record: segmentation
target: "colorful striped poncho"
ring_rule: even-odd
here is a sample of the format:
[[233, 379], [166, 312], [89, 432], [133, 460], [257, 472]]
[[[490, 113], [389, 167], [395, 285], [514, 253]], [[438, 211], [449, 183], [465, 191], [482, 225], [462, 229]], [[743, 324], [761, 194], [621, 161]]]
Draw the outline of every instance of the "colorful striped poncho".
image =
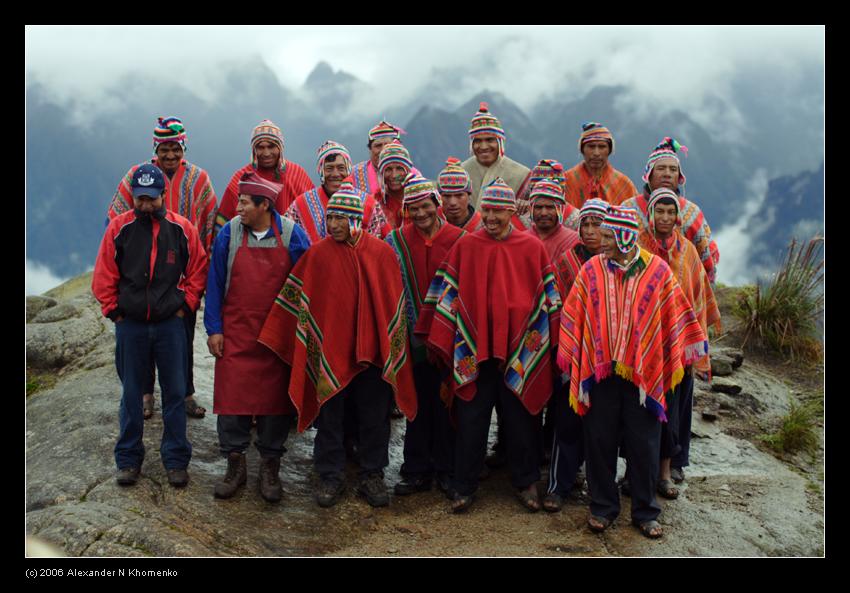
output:
[[504, 240], [493, 240], [484, 229], [459, 238], [431, 282], [414, 333], [422, 337], [451, 371], [453, 394], [468, 402], [475, 397], [480, 364], [491, 359], [501, 360], [506, 385], [519, 399], [531, 414], [539, 414], [551, 395], [553, 387], [552, 354], [561, 304], [556, 282], [547, 253], [540, 240], [531, 234], [515, 230]]
[[[576, 278], [580, 270], [589, 259], [595, 255], [588, 251], [584, 244], [579, 243], [567, 250], [563, 257], [561, 274], [565, 287], [563, 288], [564, 294], [568, 295]], [[566, 303], [566, 296], [562, 299]]]
[[[164, 202], [167, 210], [177, 213], [190, 221], [197, 228], [201, 242], [207, 254], [211, 253], [217, 199], [207, 172], [184, 159], [175, 173], [170, 177], [166, 175], [166, 184]], [[131, 184], [133, 174], [142, 163], [132, 167], [122, 179], [114, 195], [107, 214], [109, 220], [134, 209]], [[157, 159], [153, 158], [150, 162], [157, 166]]]
[[275, 209], [280, 214], [286, 212], [290, 205], [296, 198], [315, 186], [304, 169], [292, 161], [286, 161], [285, 168], [282, 174], [279, 170], [267, 170], [256, 168], [251, 163], [236, 171], [231, 178], [222, 198], [216, 218], [216, 233], [236, 215], [236, 210], [239, 194], [239, 182], [244, 173], [253, 171], [266, 180], [282, 185], [283, 187], [275, 202]]
[[[720, 258], [719, 250], [716, 243], [711, 236], [711, 230], [700, 208], [694, 203], [680, 195], [679, 200], [679, 209], [683, 233], [696, 247], [701, 261], [711, 283], [715, 282], [717, 272], [716, 268]], [[649, 192], [645, 185], [644, 192], [622, 203], [622, 207], [627, 207], [637, 210], [641, 232], [649, 228], [648, 212]]]
[[[326, 237], [327, 231], [325, 211], [329, 198], [323, 186], [309, 190], [298, 197], [284, 214], [285, 218], [289, 219], [305, 229], [312, 245]], [[384, 238], [391, 229], [380, 206], [371, 196], [367, 196], [364, 205], [364, 214], [363, 227], [369, 234], [378, 238]]]
[[598, 198], [606, 201], [612, 205], [619, 205], [626, 200], [638, 194], [638, 190], [629, 178], [623, 173], [617, 170], [608, 163], [598, 179], [590, 173], [584, 161], [583, 161], [565, 173], [565, 196], [569, 204], [578, 209], [582, 207], [587, 199]]
[[[721, 315], [706, 273], [700, 261], [699, 256], [693, 244], [686, 240], [678, 229], [674, 229], [674, 233], [668, 241], [669, 248], [665, 248], [647, 229], [641, 232], [638, 239], [639, 245], [663, 259], [668, 264], [692, 308], [704, 332], [708, 335], [708, 327], [713, 326], [719, 334], [721, 330]], [[706, 355], [694, 364], [696, 370], [709, 376], [711, 372], [710, 357]]]
[[666, 421], [666, 396], [682, 381], [685, 367], [707, 354], [708, 346], [705, 335], [687, 299], [668, 265], [660, 258], [639, 247], [639, 260], [626, 272], [617, 268], [604, 256], [592, 257], [581, 269], [562, 311], [557, 363], [570, 377], [569, 399], [571, 407], [580, 415], [585, 415], [592, 404], [590, 394], [593, 386], [615, 373], [636, 385], [640, 394], [640, 403], [652, 411], [660, 421]]
[[397, 405], [410, 421], [415, 418], [417, 406], [409, 348], [405, 301], [398, 262], [392, 249], [384, 242], [363, 232], [355, 246], [328, 237], [310, 247], [293, 268], [272, 307], [258, 339], [292, 368], [288, 393], [298, 411], [298, 429], [301, 433], [315, 420], [322, 405], [346, 387], [354, 377], [371, 364], [382, 370], [382, 379], [392, 387]]
[[[562, 302], [564, 302], [572, 284], [571, 265], [569, 254], [574, 246], [580, 243], [580, 237], [578, 233], [559, 225], [557, 230], [546, 238], [541, 238], [554, 269], [558, 283], [558, 287]], [[540, 238], [535, 226], [530, 231]]]
[[350, 180], [356, 189], [369, 195], [375, 194], [380, 189], [380, 185], [377, 171], [370, 159], [354, 166], [348, 179]]
[[399, 261], [407, 305], [407, 316], [414, 360], [417, 362], [425, 359], [425, 344], [412, 334], [432, 280], [436, 274], [438, 269], [458, 239], [466, 233], [461, 229], [442, 220], [442, 225], [433, 237], [427, 238], [411, 223], [391, 232], [386, 240], [394, 250]]

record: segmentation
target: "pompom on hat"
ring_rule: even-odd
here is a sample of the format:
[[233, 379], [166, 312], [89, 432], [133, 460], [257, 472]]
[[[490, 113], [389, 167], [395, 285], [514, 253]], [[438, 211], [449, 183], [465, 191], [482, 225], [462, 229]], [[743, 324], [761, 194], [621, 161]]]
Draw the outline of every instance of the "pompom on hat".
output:
[[494, 136], [498, 139], [499, 152], [500, 156], [504, 156], [505, 152], [506, 135], [499, 120], [489, 111], [489, 105], [485, 102], [481, 102], [478, 111], [473, 117], [471, 121], [471, 126], [469, 130], [470, 142], [470, 154], [474, 154], [472, 148], [472, 142], [476, 137], [485, 136]]
[[186, 141], [187, 137], [184, 125], [179, 118], [172, 116], [166, 117], [159, 117], [153, 133], [153, 145], [154, 155], [156, 155], [156, 150], [159, 145], [169, 142], [176, 142], [181, 145], [182, 149], [186, 151]]
[[461, 161], [455, 157], [449, 157], [446, 162], [446, 167], [438, 174], [438, 188], [441, 193], [459, 193], [464, 192], [471, 193], [471, 181], [468, 173], [461, 165]]
[[479, 208], [485, 208], [502, 209], [516, 211], [517, 207], [515, 194], [511, 187], [510, 188], [502, 178], [498, 177], [492, 182], [481, 190]]
[[675, 160], [679, 166], [679, 176], [678, 185], [683, 186], [686, 182], [686, 178], [682, 170], [681, 164], [677, 154], [680, 150], [686, 157], [688, 153], [687, 147], [670, 137], [665, 137], [655, 148], [651, 153], [649, 157], [645, 168], [645, 172], [642, 178], [644, 182], [649, 183], [649, 179], [653, 168], [658, 161], [664, 158], [671, 158]]
[[621, 253], [628, 253], [633, 249], [637, 242], [639, 228], [639, 224], [637, 216], [637, 211], [631, 208], [623, 208], [615, 206], [611, 206], [608, 210], [603, 220], [602, 227], [613, 231], [616, 243]]
[[582, 125], [582, 133], [580, 137], [578, 147], [581, 154], [585, 143], [593, 141], [606, 141], [609, 145], [609, 156], [614, 154], [614, 139], [612, 133], [604, 126], [597, 122], [587, 122]]
[[346, 165], [346, 176], [350, 174], [353, 166], [350, 154], [346, 147], [332, 140], [328, 140], [321, 145], [317, 151], [317, 172], [321, 184], [325, 183], [324, 172], [324, 165], [327, 158], [333, 155], [341, 155]]
[[433, 199], [437, 207], [441, 206], [442, 202], [437, 183], [410, 172], [404, 181], [404, 188], [403, 207], [406, 208], [412, 205], [428, 199]]

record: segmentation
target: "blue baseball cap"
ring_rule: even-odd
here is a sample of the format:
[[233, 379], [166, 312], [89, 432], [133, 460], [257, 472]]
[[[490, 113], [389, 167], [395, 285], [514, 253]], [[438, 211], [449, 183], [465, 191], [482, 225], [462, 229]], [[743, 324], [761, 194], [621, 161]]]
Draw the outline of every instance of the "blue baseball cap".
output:
[[147, 197], [155, 199], [160, 197], [165, 188], [165, 182], [164, 175], [160, 169], [154, 165], [150, 164], [143, 164], [134, 172], [131, 182], [132, 193], [134, 198], [143, 197]]

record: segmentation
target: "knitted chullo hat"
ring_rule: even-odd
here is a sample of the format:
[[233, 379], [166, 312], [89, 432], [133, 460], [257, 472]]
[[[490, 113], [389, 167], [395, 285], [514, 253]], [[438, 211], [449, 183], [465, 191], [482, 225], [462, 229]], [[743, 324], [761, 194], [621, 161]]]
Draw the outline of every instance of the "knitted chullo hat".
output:
[[186, 135], [185, 128], [181, 120], [176, 117], [170, 116], [168, 117], [159, 117], [153, 135], [153, 143], [154, 155], [156, 154], [156, 150], [160, 144], [171, 142], [176, 142], [180, 144], [184, 151], [186, 150]]
[[407, 149], [398, 140], [394, 140], [383, 148], [379, 156], [378, 167], [378, 175], [382, 193], [386, 196], [386, 190], [384, 178], [385, 168], [392, 164], [401, 164], [405, 169], [405, 176], [410, 173], [413, 166], [413, 162]]
[[614, 141], [613, 136], [609, 130], [601, 124], [596, 122], [587, 122], [582, 125], [582, 133], [579, 140], [579, 152], [582, 153], [583, 145], [588, 142], [600, 140], [608, 142], [609, 146], [609, 156], [614, 154]]
[[328, 140], [321, 145], [317, 151], [317, 171], [321, 184], [325, 183], [324, 172], [324, 168], [325, 160], [332, 155], [341, 155], [346, 167], [346, 176], [350, 175], [352, 168], [352, 160], [349, 152], [346, 147], [332, 140]]
[[645, 168], [645, 172], [642, 178], [646, 183], [649, 183], [649, 178], [654, 167], [657, 161], [664, 158], [671, 158], [675, 160], [679, 166], [679, 176], [678, 185], [682, 186], [687, 181], [682, 170], [680, 161], [676, 153], [681, 150], [686, 157], [688, 152], [687, 147], [682, 145], [677, 141], [670, 137], [665, 137], [656, 147], [650, 155]]
[[342, 184], [340, 188], [329, 200], [325, 210], [327, 214], [333, 214], [345, 217], [349, 219], [349, 225], [352, 235], [356, 235], [361, 230], [364, 213], [364, 203], [367, 196], [363, 193], [358, 191], [351, 183], [346, 181]]
[[623, 208], [616, 206], [611, 206], [608, 210], [603, 220], [602, 227], [613, 231], [616, 243], [621, 253], [629, 253], [636, 244], [639, 230], [639, 224], [636, 210], [629, 208]]
[[604, 219], [610, 206], [609, 202], [596, 198], [591, 198], [586, 201], [580, 210], [579, 223], [586, 217], [596, 217]]
[[271, 209], [274, 209], [275, 201], [281, 191], [283, 186], [264, 179], [258, 174], [252, 170], [244, 173], [239, 181], [238, 188], [239, 194], [266, 198], [270, 201]]
[[537, 200], [544, 199], [548, 199], [555, 202], [558, 215], [558, 220], [559, 224], [563, 224], [563, 218], [564, 208], [567, 204], [562, 187], [556, 182], [544, 179], [533, 184], [530, 193], [530, 201], [532, 208]]
[[516, 211], [517, 207], [515, 194], [511, 187], [510, 188], [502, 178], [498, 177], [492, 182], [481, 190], [479, 208], [485, 208], [502, 209]]
[[676, 208], [677, 217], [676, 224], [681, 227], [682, 222], [680, 209], [679, 196], [673, 191], [667, 188], [658, 188], [651, 193], [648, 205], [648, 212], [649, 226], [652, 233], [655, 234], [655, 212], [654, 210], [659, 201], [666, 198], [672, 200], [672, 201]]
[[547, 180], [557, 183], [564, 190], [566, 182], [563, 165], [559, 162], [553, 159], [541, 159], [530, 172], [528, 179], [521, 189], [521, 194], [517, 199], [529, 202], [531, 190], [534, 184], [540, 181]]
[[404, 181], [404, 188], [403, 207], [406, 208], [429, 198], [433, 200], [438, 208], [441, 206], [442, 202], [438, 187], [436, 182], [424, 178], [411, 172]]
[[485, 102], [481, 102], [478, 111], [472, 119], [469, 131], [470, 141], [470, 154], [474, 154], [472, 148], [472, 143], [475, 138], [481, 136], [494, 136], [498, 139], [499, 152], [500, 156], [504, 156], [505, 152], [506, 135], [499, 120], [489, 112], [489, 105]]
[[400, 139], [400, 134], [407, 134], [403, 129], [383, 120], [369, 131], [368, 136], [369, 142], [381, 138], [385, 138]]
[[461, 161], [455, 157], [449, 157], [446, 162], [446, 167], [439, 173], [438, 180], [438, 188], [441, 193], [457, 193], [464, 192], [471, 193], [471, 183], [469, 175], [465, 169], [461, 166]]
[[254, 168], [258, 167], [255, 150], [256, 144], [262, 141], [269, 141], [277, 145], [280, 149], [280, 155], [278, 165], [275, 170], [281, 173], [285, 170], [286, 162], [283, 155], [285, 146], [283, 133], [279, 127], [270, 120], [267, 119], [262, 121], [253, 129], [251, 138], [252, 164]]

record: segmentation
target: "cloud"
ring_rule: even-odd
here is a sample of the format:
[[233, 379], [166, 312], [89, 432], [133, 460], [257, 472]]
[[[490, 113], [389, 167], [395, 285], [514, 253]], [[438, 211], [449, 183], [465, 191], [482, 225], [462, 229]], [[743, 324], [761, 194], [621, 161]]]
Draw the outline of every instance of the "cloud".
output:
[[25, 279], [25, 295], [39, 295], [65, 282], [68, 278], [62, 278], [54, 274], [50, 269], [43, 265], [32, 261], [26, 258]]

